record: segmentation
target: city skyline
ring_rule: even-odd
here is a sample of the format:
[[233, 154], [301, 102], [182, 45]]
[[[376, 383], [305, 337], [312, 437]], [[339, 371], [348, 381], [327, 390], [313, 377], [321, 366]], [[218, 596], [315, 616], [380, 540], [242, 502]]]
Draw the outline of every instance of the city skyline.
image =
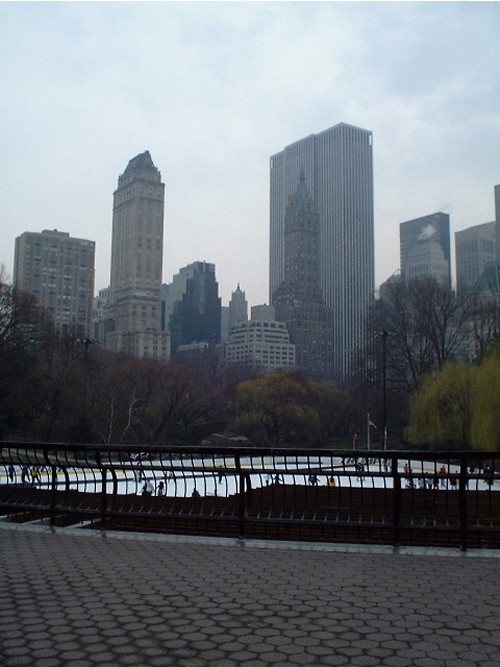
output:
[[[375, 212], [375, 282], [377, 286], [399, 268], [399, 223], [438, 211], [449, 213], [451, 233], [494, 220], [490, 188], [500, 181], [498, 169], [500, 75], [495, 65], [500, 55], [496, 32], [500, 19], [498, 3], [263, 3], [90, 3], [0, 3], [1, 66], [4, 102], [0, 119], [3, 152], [0, 207], [0, 261], [12, 280], [15, 238], [22, 233], [56, 229], [97, 242], [95, 292], [109, 284], [113, 189], [129, 157], [149, 149], [166, 185], [163, 282], [169, 282], [180, 267], [202, 260], [215, 264], [224, 305], [239, 282], [250, 304], [269, 302], [269, 157], [297, 139], [343, 122], [373, 131]], [[142, 41], [147, 36], [148, 49], [130, 48]]]

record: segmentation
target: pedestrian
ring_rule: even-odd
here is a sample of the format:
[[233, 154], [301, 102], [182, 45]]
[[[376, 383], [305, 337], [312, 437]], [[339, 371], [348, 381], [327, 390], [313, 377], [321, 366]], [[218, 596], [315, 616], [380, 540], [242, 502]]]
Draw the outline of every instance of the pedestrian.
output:
[[446, 482], [447, 471], [446, 466], [442, 465], [439, 471], [440, 477], [441, 475], [440, 482], [441, 488], [445, 489], [447, 485]]
[[151, 482], [145, 482], [141, 493], [142, 496], [152, 496], [154, 491], [154, 487], [152, 486]]
[[35, 485], [35, 483], [41, 483], [40, 473], [40, 469], [38, 467], [34, 467], [31, 474], [32, 480], [32, 485]]
[[492, 487], [494, 479], [494, 469], [490, 466], [485, 466], [483, 470], [486, 482], [490, 488]]
[[27, 465], [23, 465], [21, 471], [21, 481], [23, 485], [28, 481], [29, 482], [30, 473], [29, 472], [29, 468]]
[[13, 465], [11, 463], [8, 468], [8, 472], [9, 478], [11, 482], [14, 482], [14, 478], [15, 470]]
[[157, 488], [156, 495], [159, 496], [163, 496], [165, 495], [165, 491], [164, 482], [162, 481], [160, 481]]

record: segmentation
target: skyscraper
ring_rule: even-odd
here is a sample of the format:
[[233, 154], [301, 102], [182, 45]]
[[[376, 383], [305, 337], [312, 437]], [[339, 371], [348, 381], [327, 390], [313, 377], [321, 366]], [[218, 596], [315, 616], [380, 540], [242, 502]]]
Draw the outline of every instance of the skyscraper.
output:
[[72, 332], [80, 337], [91, 337], [91, 321], [94, 287], [95, 242], [71, 237], [68, 233], [55, 230], [45, 230], [41, 233], [26, 232], [15, 239], [14, 275], [13, 279], [14, 287], [34, 296], [40, 305], [44, 307], [60, 332]]
[[443, 251], [440, 245], [431, 238], [427, 239], [418, 241], [411, 249], [406, 262], [405, 277], [407, 281], [425, 276], [434, 278], [441, 286], [450, 288], [450, 271], [449, 262], [445, 259]]
[[488, 223], [477, 225], [455, 233], [456, 276], [457, 288], [460, 292], [472, 289], [485, 268], [490, 264], [500, 260], [496, 255], [496, 235], [497, 223], [493, 221]]
[[494, 283], [499, 272], [500, 256], [500, 185], [495, 185], [494, 193], [495, 220], [474, 226], [455, 233], [456, 277], [458, 290], [477, 290], [488, 286], [489, 279], [487, 273], [492, 278]]
[[272, 299], [278, 320], [286, 323], [291, 341], [296, 347], [296, 367], [314, 379], [331, 379], [333, 375], [333, 341], [332, 312], [324, 305], [320, 283], [320, 238], [319, 213], [307, 189], [304, 174], [302, 171], [295, 193], [289, 199], [285, 216], [285, 260], [284, 281], [274, 292]]
[[413, 249], [429, 241], [433, 241], [439, 245], [444, 255], [444, 259], [448, 264], [448, 277], [447, 284], [451, 287], [450, 225], [449, 215], [441, 212], [439, 212], [400, 223], [400, 262], [402, 278], [408, 281], [408, 265]]
[[176, 351], [178, 347], [195, 343], [219, 343], [221, 335], [221, 300], [218, 294], [218, 285], [215, 275], [215, 265], [207, 262], [195, 262], [179, 270], [178, 274], [174, 275], [169, 294], [169, 323], [172, 345], [172, 354]]
[[239, 322], [248, 320], [248, 303], [245, 297], [245, 292], [240, 289], [239, 283], [236, 290], [232, 292], [231, 299], [229, 303], [229, 320], [228, 324], [229, 332], [233, 325]]
[[285, 215], [288, 197], [294, 193], [302, 169], [310, 194], [318, 209], [320, 234], [320, 282], [325, 305], [333, 310], [333, 328], [334, 376], [342, 380], [350, 375], [352, 354], [367, 341], [367, 320], [374, 297], [374, 227], [373, 194], [373, 153], [372, 132], [343, 123], [315, 135], [311, 135], [289, 146], [270, 158], [270, 297], [283, 281], [285, 272]]
[[139, 357], [148, 356], [169, 357], [169, 338], [166, 332], [161, 331], [161, 292], [163, 247], [164, 199], [164, 185], [161, 181], [161, 174], [155, 167], [148, 150], [130, 160], [124, 173], [119, 176], [117, 189], [114, 195], [110, 286], [104, 326], [104, 340], [107, 348]]

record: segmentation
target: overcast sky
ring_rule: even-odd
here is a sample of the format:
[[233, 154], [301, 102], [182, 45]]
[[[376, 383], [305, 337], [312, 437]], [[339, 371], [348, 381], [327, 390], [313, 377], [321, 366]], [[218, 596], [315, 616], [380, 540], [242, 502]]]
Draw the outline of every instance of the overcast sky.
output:
[[148, 149], [166, 185], [163, 281], [169, 282], [179, 268], [199, 259], [214, 263], [224, 306], [239, 282], [251, 305], [268, 302], [269, 212], [269, 157], [294, 141], [344, 122], [374, 131], [376, 285], [399, 268], [399, 222], [441, 210], [450, 213], [452, 232], [494, 219], [493, 188], [500, 180], [500, 3], [441, 3], [217, 2], [189, 3], [0, 3], [0, 261], [12, 277], [14, 238], [24, 232], [55, 229], [96, 241], [96, 291], [109, 283], [112, 210], [112, 195], [130, 158]]

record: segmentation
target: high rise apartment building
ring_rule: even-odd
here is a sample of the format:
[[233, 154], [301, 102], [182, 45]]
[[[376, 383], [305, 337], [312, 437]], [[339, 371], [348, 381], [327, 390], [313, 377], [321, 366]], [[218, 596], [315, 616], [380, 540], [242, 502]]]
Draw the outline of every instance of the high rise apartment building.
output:
[[150, 153], [146, 151], [130, 160], [123, 174], [119, 176], [117, 189], [114, 193], [110, 281], [108, 302], [105, 315], [103, 337], [106, 348], [138, 357], [169, 357], [169, 334], [161, 329], [161, 294], [163, 250], [164, 200], [165, 194], [160, 172], [154, 165]]
[[45, 309], [59, 331], [63, 333], [73, 333], [81, 338], [91, 336], [91, 323], [94, 286], [95, 242], [71, 237], [69, 233], [52, 230], [45, 230], [40, 233], [26, 232], [15, 239], [14, 273], [13, 280], [14, 287], [35, 297], [40, 305]]
[[[412, 254], [433, 256], [437, 254], [432, 247], [431, 241], [437, 244], [441, 249], [448, 268], [448, 277], [446, 283], [449, 287], [451, 284], [450, 224], [449, 215], [440, 212], [400, 223], [400, 266], [403, 280], [407, 280], [411, 277], [408, 272], [410, 266], [414, 277], [418, 275], [433, 275], [416, 269], [414, 257], [412, 260]], [[442, 274], [442, 266], [437, 269], [435, 277], [440, 281]], [[423, 245], [427, 246], [427, 250], [420, 249]], [[430, 261], [429, 267], [435, 265]]]
[[168, 312], [173, 355], [178, 347], [199, 343], [206, 343], [215, 344], [220, 342], [221, 334], [221, 300], [218, 294], [218, 285], [215, 274], [215, 265], [207, 262], [195, 262], [179, 270], [174, 277], [170, 286]]
[[306, 186], [304, 173], [301, 172], [298, 185], [294, 193], [289, 199], [285, 216], [285, 263], [284, 280], [274, 292], [272, 300], [275, 307], [277, 319], [286, 323], [291, 341], [296, 347], [296, 367], [309, 377], [316, 379], [330, 379], [333, 375], [333, 331], [332, 312], [324, 305], [320, 283], [320, 237], [319, 214]]
[[285, 216], [288, 199], [294, 192], [302, 170], [310, 193], [318, 209], [319, 219], [320, 284], [325, 305], [333, 311], [333, 376], [340, 379], [347, 378], [351, 373], [352, 354], [366, 343], [369, 313], [374, 297], [374, 221], [372, 132], [346, 124], [340, 123], [318, 134], [313, 134], [290, 145], [270, 158], [270, 298], [285, 279]]

